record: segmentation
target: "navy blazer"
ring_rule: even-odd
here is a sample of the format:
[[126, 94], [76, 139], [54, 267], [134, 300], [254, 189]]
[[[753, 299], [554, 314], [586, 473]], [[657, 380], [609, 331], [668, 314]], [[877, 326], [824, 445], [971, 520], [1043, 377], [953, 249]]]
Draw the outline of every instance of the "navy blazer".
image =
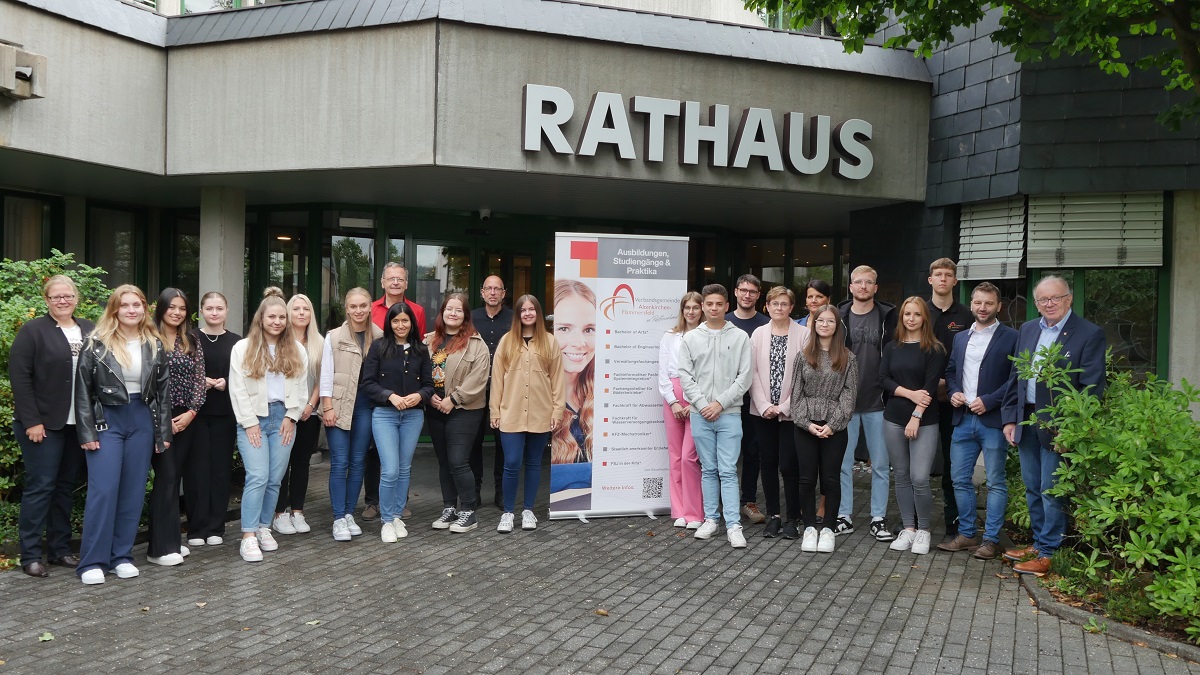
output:
[[[1106, 383], [1105, 357], [1106, 349], [1106, 340], [1104, 332], [1100, 327], [1072, 312], [1055, 342], [1062, 345], [1063, 357], [1058, 364], [1065, 367], [1079, 368], [1083, 371], [1071, 374], [1070, 384], [1078, 390], [1092, 386], [1091, 393], [1102, 396]], [[1032, 402], [1039, 410], [1050, 404], [1051, 395], [1044, 383], [1036, 382], [1035, 401], [1027, 401], [1027, 380], [1013, 378], [1006, 394], [1003, 415], [1004, 424], [1017, 423], [1014, 441], [1019, 444], [1024, 426], [1018, 423], [1025, 420], [1024, 406]], [[1030, 320], [1021, 326], [1017, 349], [1018, 354], [1035, 351], [1041, 330], [1040, 320]], [[1041, 445], [1046, 448], [1052, 447], [1053, 437], [1049, 430], [1039, 427], [1038, 434]]]
[[[1017, 353], [1018, 331], [999, 323], [989, 343], [979, 367], [977, 394], [987, 411], [978, 418], [987, 427], [999, 429], [1003, 426], [1002, 409], [1006, 393], [1011, 380], [1016, 376], [1015, 366], [1009, 357]], [[971, 330], [958, 332], [954, 337], [952, 350], [945, 374], [948, 395], [963, 392], [961, 381], [966, 350]], [[969, 409], [966, 405], [953, 408], [953, 424], [958, 425]]]

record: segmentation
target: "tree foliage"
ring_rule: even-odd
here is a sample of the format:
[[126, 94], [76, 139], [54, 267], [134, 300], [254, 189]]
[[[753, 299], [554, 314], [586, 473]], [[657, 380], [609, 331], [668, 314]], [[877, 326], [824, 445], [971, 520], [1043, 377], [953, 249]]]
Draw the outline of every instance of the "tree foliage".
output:
[[[1166, 78], [1165, 89], [1193, 92], [1186, 102], [1175, 105], [1161, 114], [1158, 121], [1176, 130], [1185, 119], [1200, 112], [1200, 98], [1194, 86], [1200, 75], [1200, 0], [1002, 0], [993, 3], [976, 0], [870, 0], [852, 3], [841, 0], [745, 0], [747, 9], [782, 12], [796, 29], [829, 17], [843, 39], [846, 52], [861, 52], [866, 40], [891, 25], [900, 31], [884, 43], [888, 47], [913, 48], [918, 56], [930, 56], [937, 47], [952, 42], [952, 29], [976, 24], [994, 7], [1002, 12], [998, 29], [990, 36], [993, 41], [1010, 49], [1018, 61], [1025, 62], [1076, 54], [1085, 56], [1107, 73], [1128, 76], [1131, 68], [1159, 72]], [[1134, 60], [1123, 55], [1130, 40], [1160, 34], [1163, 47]]]

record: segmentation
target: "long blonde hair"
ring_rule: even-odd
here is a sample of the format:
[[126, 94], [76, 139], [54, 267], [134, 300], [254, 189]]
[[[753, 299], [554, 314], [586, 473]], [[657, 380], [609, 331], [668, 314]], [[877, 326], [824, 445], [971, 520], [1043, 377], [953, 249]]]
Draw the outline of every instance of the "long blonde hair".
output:
[[290, 320], [285, 320], [284, 328], [278, 339], [274, 357], [272, 357], [264, 336], [262, 324], [266, 308], [275, 306], [284, 307], [286, 317], [287, 308], [282, 290], [272, 285], [264, 290], [264, 297], [253, 317], [247, 336], [247, 348], [243, 361], [243, 367], [250, 379], [262, 379], [268, 371], [278, 373], [290, 378], [298, 374], [302, 366], [302, 358], [299, 345], [293, 336]]
[[505, 362], [514, 363], [519, 357], [521, 346], [523, 342], [522, 331], [523, 327], [520, 320], [521, 307], [527, 302], [531, 302], [535, 309], [537, 317], [533, 327], [533, 334], [529, 347], [547, 363], [551, 360], [554, 351], [558, 349], [556, 342], [545, 328], [545, 316], [541, 305], [535, 296], [527, 294], [519, 297], [514, 304], [513, 322], [509, 331], [501, 339], [497, 348], [497, 355], [503, 355]]
[[898, 313], [898, 319], [895, 338], [898, 343], [911, 337], [908, 330], [904, 325], [903, 316], [905, 308], [911, 303], [916, 306], [922, 318], [922, 324], [919, 330], [919, 348], [924, 353], [939, 352], [944, 353], [945, 348], [935, 336], [933, 332], [930, 309], [924, 299], [918, 296], [909, 296], [900, 306]]
[[151, 320], [147, 301], [145, 295], [137, 286], [127, 284], [117, 287], [110, 296], [103, 313], [97, 321], [94, 329], [89, 338], [92, 342], [102, 344], [107, 351], [112, 353], [117, 361], [124, 369], [132, 366], [132, 358], [126, 347], [126, 341], [119, 333], [120, 324], [118, 317], [122, 295], [135, 294], [143, 306], [143, 316], [138, 326], [138, 334], [139, 344], [149, 343], [153, 345], [159, 342], [159, 336]]
[[[679, 316], [676, 325], [668, 332], [681, 334], [687, 331], [687, 325], [684, 310], [688, 302], [694, 302], [703, 309], [703, 298], [697, 291], [689, 291], [681, 297]], [[701, 313], [701, 317], [700, 324], [704, 321], [703, 313]]]
[[[551, 464], [576, 463], [582, 454], [589, 463], [592, 457], [592, 434], [594, 411], [594, 379], [595, 357], [593, 352], [593, 357], [575, 377], [567, 398], [575, 398], [579, 403], [578, 415], [581, 429], [585, 437], [584, 447], [580, 448], [578, 442], [571, 433], [570, 428], [573, 415], [570, 409], [565, 407], [561, 423], [552, 434], [551, 443]], [[590, 287], [576, 280], [562, 279], [555, 282], [554, 302], [556, 307], [563, 301], [572, 296], [578, 296], [591, 304], [594, 310], [596, 303], [596, 296]]]
[[310, 299], [305, 294], [295, 294], [288, 301], [287, 305], [289, 326], [291, 326], [292, 318], [292, 305], [298, 301], [302, 302], [307, 305], [310, 315], [309, 322], [304, 335], [304, 343], [308, 358], [308, 371], [309, 379], [314, 382], [318, 381], [324, 341], [317, 327], [317, 319], [314, 306]]

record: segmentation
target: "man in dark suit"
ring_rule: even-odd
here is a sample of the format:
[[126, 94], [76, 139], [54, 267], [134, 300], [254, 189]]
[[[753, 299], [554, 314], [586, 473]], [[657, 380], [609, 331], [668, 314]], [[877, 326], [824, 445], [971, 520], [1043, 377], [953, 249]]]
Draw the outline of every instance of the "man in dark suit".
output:
[[[1052, 429], [1017, 424], [1050, 404], [1052, 394], [1042, 382], [1014, 379], [1006, 394], [1003, 413], [1005, 437], [1018, 447], [1034, 542], [1032, 547], [1007, 551], [1004, 557], [1015, 561], [1037, 556], [1013, 567], [1019, 573], [1043, 576], [1049, 569], [1049, 558], [1060, 546], [1066, 527], [1066, 516], [1060, 499], [1045, 494], [1055, 483], [1054, 473], [1062, 460], [1055, 448]], [[1071, 310], [1072, 292], [1066, 281], [1059, 276], [1047, 276], [1040, 281], [1034, 291], [1034, 300], [1042, 319], [1021, 325], [1017, 352], [1035, 354], [1039, 348], [1054, 343], [1061, 345], [1062, 353], [1059, 365], [1081, 369], [1070, 376], [1070, 385], [1079, 391], [1088, 388], [1096, 396], [1102, 395], [1105, 385], [1105, 335], [1100, 327], [1073, 314]], [[1038, 412], [1039, 419], [1045, 423], [1047, 416]]]
[[[1003, 433], [1002, 405], [1010, 382], [1015, 376], [1014, 364], [1009, 357], [1016, 353], [1018, 334], [1016, 330], [996, 321], [1001, 305], [999, 288], [988, 282], [982, 282], [972, 292], [971, 311], [975, 319], [969, 330], [955, 334], [945, 377], [952, 414], [953, 433], [948, 452], [959, 533], [950, 540], [938, 545], [939, 550], [952, 552], [973, 550], [976, 559], [994, 559], [1000, 554], [999, 537], [1008, 501], [1006, 470], [1007, 442]], [[977, 495], [973, 482], [974, 467], [982, 452], [987, 479], [987, 508], [982, 543], [977, 533], [976, 518]]]

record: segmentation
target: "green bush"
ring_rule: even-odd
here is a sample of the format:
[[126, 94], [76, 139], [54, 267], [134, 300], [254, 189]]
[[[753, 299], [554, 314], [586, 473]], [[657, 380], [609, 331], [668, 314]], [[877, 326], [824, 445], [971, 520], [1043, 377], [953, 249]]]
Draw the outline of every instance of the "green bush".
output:
[[0, 262], [0, 502], [15, 498], [21, 482], [21, 455], [13, 433], [13, 397], [8, 377], [9, 353], [14, 339], [21, 326], [30, 319], [45, 314], [47, 310], [41, 291], [45, 281], [55, 274], [65, 274], [71, 277], [79, 287], [80, 295], [76, 316], [94, 320], [98, 317], [110, 293], [101, 280], [102, 269], [76, 263], [72, 254], [65, 254], [54, 249], [50, 257], [31, 261], [15, 261], [6, 259]]
[[[1069, 565], [1099, 594], [1116, 602], [1116, 611], [1126, 617], [1142, 611], [1144, 621], [1153, 621], [1160, 614], [1178, 621], [1193, 641], [1200, 643], [1200, 479], [1200, 426], [1192, 416], [1190, 406], [1200, 401], [1200, 392], [1184, 380], [1180, 389], [1151, 375], [1143, 384], [1135, 382], [1130, 372], [1110, 373], [1103, 400], [1088, 392], [1075, 391], [1068, 383], [1071, 371], [1057, 366], [1061, 345], [1051, 345], [1039, 352], [1043, 367], [1035, 373], [1028, 353], [1016, 360], [1022, 378], [1037, 377], [1053, 391], [1049, 427], [1056, 430], [1055, 444], [1064, 451], [1064, 461], [1056, 474], [1058, 482], [1052, 493], [1066, 500], [1074, 528]], [[1143, 591], [1148, 602], [1136, 600]]]

